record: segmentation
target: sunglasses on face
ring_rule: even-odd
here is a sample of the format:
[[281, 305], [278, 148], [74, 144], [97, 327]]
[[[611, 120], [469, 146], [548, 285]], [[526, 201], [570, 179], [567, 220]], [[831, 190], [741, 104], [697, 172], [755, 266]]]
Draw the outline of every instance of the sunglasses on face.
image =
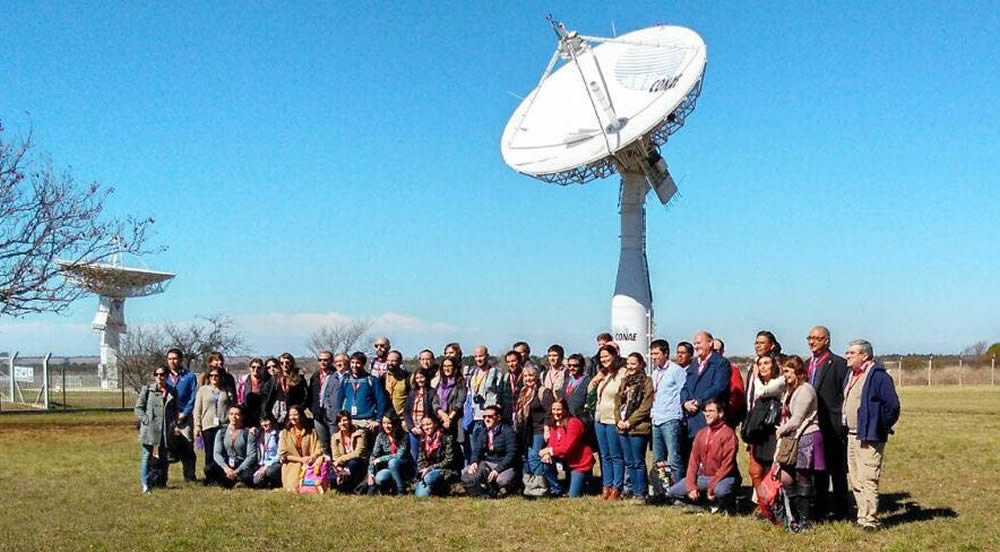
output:
[[210, 374], [209, 378], [218, 378], [221, 376], [218, 374]]
[[568, 367], [573, 368], [578, 368], [582, 366], [581, 364], [577, 363], [570, 363], [569, 362]]
[[166, 373], [162, 372], [157, 372], [153, 375], [156, 377], [165, 377], [166, 375]]

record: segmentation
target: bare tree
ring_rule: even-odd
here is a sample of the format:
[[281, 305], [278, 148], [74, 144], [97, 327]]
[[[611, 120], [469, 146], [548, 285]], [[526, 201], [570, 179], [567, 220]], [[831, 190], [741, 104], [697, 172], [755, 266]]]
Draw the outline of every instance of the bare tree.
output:
[[965, 348], [962, 352], [963, 355], [968, 355], [973, 357], [975, 362], [978, 367], [981, 360], [989, 347], [987, 341], [979, 341]]
[[124, 382], [132, 388], [138, 390], [149, 381], [154, 368], [166, 362], [165, 354], [167, 349], [173, 347], [180, 348], [184, 353], [187, 367], [200, 372], [205, 357], [211, 352], [217, 351], [229, 356], [246, 352], [245, 340], [230, 318], [220, 315], [213, 315], [204, 317], [197, 317], [194, 322], [183, 324], [168, 323], [161, 328], [153, 326], [131, 326], [122, 342], [118, 362], [119, 370]]
[[153, 218], [102, 218], [106, 199], [115, 189], [94, 183], [78, 187], [69, 169], [58, 172], [46, 156], [34, 154], [31, 132], [22, 140], [4, 141], [3, 124], [0, 120], [0, 316], [22, 316], [29, 313], [61, 312], [86, 292], [63, 277], [67, 268], [54, 261], [63, 260], [72, 265], [105, 260], [119, 252], [137, 255], [150, 253], [144, 246]]
[[122, 337], [117, 363], [120, 377], [123, 385], [137, 392], [150, 382], [153, 370], [158, 366], [164, 365], [166, 361], [167, 342], [162, 329], [154, 326], [133, 325], [129, 327], [128, 332]]
[[370, 348], [373, 339], [367, 334], [372, 325], [371, 320], [351, 320], [323, 326], [313, 332], [307, 342], [307, 346], [314, 355], [323, 350], [328, 350], [335, 353], [340, 352], [348, 353], [353, 350]]

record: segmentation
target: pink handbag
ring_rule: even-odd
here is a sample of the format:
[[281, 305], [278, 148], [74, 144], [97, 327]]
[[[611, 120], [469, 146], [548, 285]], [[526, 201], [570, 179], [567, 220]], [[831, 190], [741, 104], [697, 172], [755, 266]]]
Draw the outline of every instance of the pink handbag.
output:
[[328, 458], [324, 456], [318, 459], [308, 466], [303, 465], [300, 472], [300, 484], [298, 489], [298, 493], [303, 494], [322, 494], [329, 489], [329, 476], [330, 462]]

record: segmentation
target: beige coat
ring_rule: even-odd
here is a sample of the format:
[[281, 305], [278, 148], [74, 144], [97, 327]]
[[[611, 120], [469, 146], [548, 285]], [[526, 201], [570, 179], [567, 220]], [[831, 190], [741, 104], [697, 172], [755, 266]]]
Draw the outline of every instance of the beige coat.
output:
[[288, 455], [301, 457], [308, 456], [320, 456], [322, 452], [321, 444], [315, 431], [310, 431], [303, 436], [301, 450], [296, 449], [294, 438], [290, 430], [282, 430], [279, 437], [279, 456], [282, 462], [281, 478], [283, 488], [288, 491], [294, 492], [298, 490], [302, 465], [300, 462], [285, 461]]
[[350, 437], [352, 448], [352, 452], [347, 452], [343, 438], [339, 429], [335, 429], [331, 439], [331, 455], [333, 460], [336, 465], [340, 466], [353, 459], [367, 460], [369, 453], [366, 440], [367, 432], [362, 429], [355, 429]]
[[[219, 392], [218, 400], [213, 409], [213, 392], [215, 388], [210, 385], [203, 385], [197, 391], [193, 413], [194, 428], [197, 432], [225, 426], [227, 422], [227, 416], [230, 405], [230, 398], [228, 393], [223, 389], [216, 390]], [[206, 451], [210, 448], [206, 443]]]

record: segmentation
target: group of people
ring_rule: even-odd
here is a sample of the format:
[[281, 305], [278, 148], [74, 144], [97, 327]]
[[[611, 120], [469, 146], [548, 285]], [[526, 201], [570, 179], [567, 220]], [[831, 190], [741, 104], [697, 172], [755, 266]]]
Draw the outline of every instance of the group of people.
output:
[[[847, 518], [851, 492], [857, 505], [857, 523], [867, 530], [878, 529], [878, 487], [885, 444], [901, 412], [892, 379], [875, 359], [870, 342], [852, 340], [843, 359], [830, 351], [830, 331], [819, 325], [808, 333], [809, 359], [783, 354], [775, 336], [767, 330], [756, 334], [755, 357], [745, 372], [725, 358], [724, 343], [703, 330], [678, 345], [672, 361], [667, 340], [652, 341], [648, 356], [634, 352], [623, 356], [609, 334], [598, 335], [598, 352], [590, 359], [552, 344], [537, 367], [526, 342], [518, 342], [495, 363], [485, 345], [474, 348], [472, 365], [463, 366], [460, 344], [448, 344], [440, 361], [431, 350], [420, 351], [415, 368], [406, 370], [402, 356], [384, 336], [374, 340], [374, 355], [319, 352], [317, 370], [306, 380], [291, 354], [249, 361], [249, 372], [238, 380], [226, 370], [222, 354], [210, 353], [201, 379], [185, 368], [183, 351], [170, 349], [166, 364], [154, 370], [154, 382], [139, 392], [135, 412], [140, 424], [142, 492], [165, 485], [168, 462], [181, 461], [185, 480], [195, 481], [196, 450], [204, 449], [204, 484], [283, 489], [293, 492], [322, 493], [332, 489], [343, 493], [447, 495], [459, 484], [469, 496], [499, 497], [518, 494], [530, 497], [600, 494], [601, 499], [702, 506], [713, 511], [733, 511], [742, 480], [737, 463], [742, 439], [748, 459], [752, 493], [763, 515], [799, 531], [817, 520]], [[593, 473], [596, 456], [600, 463], [599, 491]], [[646, 465], [651, 444], [652, 465]]]

